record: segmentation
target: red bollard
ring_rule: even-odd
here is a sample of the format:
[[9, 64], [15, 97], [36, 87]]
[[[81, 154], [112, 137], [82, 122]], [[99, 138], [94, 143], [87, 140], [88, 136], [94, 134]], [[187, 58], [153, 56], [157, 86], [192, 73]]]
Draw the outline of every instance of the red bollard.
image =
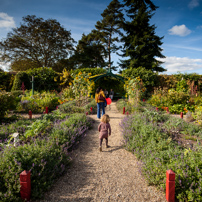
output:
[[167, 106], [166, 109], [167, 113], [169, 113], [169, 108]]
[[48, 114], [48, 107], [46, 107], [46, 109], [45, 113]]
[[21, 198], [24, 200], [28, 201], [30, 200], [31, 192], [31, 171], [25, 171], [24, 169], [24, 171], [20, 173], [20, 186], [21, 184], [20, 190]]
[[156, 111], [158, 111], [158, 107], [156, 107]]
[[145, 99], [143, 99], [143, 102], [145, 102]]
[[171, 170], [167, 170], [166, 173], [166, 200], [169, 202], [175, 202], [175, 173]]
[[88, 112], [86, 112], [86, 117], [88, 114]]
[[90, 109], [92, 114], [92, 107]]
[[123, 114], [125, 114], [125, 107], [123, 107]]
[[180, 117], [182, 120], [183, 118], [183, 112], [181, 112]]
[[56, 106], [56, 111], [58, 108], [58, 106]]
[[28, 115], [29, 113], [29, 119], [32, 119], [32, 111], [30, 109]]

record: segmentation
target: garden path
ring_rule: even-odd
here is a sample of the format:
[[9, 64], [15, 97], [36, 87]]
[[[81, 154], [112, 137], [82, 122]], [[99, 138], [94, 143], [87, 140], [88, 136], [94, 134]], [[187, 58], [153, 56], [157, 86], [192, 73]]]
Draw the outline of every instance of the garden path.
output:
[[87, 132], [87, 136], [80, 142], [77, 149], [73, 151], [72, 158], [73, 158], [72, 165], [68, 168], [66, 173], [61, 177], [58, 180], [49, 191], [45, 195], [43, 200], [37, 200], [41, 202], [61, 202], [65, 201], [74, 202], [125, 202], [166, 202], [165, 194], [156, 189], [155, 187], [147, 185], [144, 178], [140, 175], [138, 162], [135, 156], [131, 153], [125, 150], [121, 145], [122, 135], [119, 127], [119, 123], [125, 116], [117, 111], [115, 101], [111, 105], [111, 110], [106, 109], [106, 113], [110, 116], [110, 122], [112, 129], [112, 134], [109, 138], [109, 142], [110, 148], [105, 148], [105, 144], [103, 144], [103, 152], [98, 152], [99, 138], [98, 125], [100, 122], [95, 115], [90, 115], [95, 121], [93, 128]]

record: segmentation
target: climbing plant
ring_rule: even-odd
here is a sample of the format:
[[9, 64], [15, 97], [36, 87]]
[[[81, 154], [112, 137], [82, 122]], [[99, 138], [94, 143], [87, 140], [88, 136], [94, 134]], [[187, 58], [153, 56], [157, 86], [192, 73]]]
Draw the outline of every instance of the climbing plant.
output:
[[129, 97], [129, 102], [134, 105], [137, 106], [141, 99], [145, 93], [146, 89], [144, 86], [144, 84], [140, 78], [141, 77], [137, 77], [132, 79], [129, 78], [127, 82], [126, 80], [124, 87], [126, 91], [126, 97]]
[[78, 74], [74, 75], [72, 75], [74, 78], [73, 82], [68, 84], [70, 85], [76, 100], [77, 105], [80, 106], [84, 104], [87, 100], [88, 96], [90, 96], [90, 93], [94, 87], [94, 82], [89, 80], [89, 78], [91, 75], [91, 73], [79, 72]]

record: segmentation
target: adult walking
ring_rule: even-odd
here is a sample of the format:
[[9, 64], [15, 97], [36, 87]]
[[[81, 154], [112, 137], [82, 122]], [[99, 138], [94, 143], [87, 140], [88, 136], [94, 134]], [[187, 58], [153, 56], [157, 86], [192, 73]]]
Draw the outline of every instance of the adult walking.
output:
[[100, 111], [101, 108], [102, 110], [102, 117], [105, 113], [105, 105], [104, 107], [105, 99], [106, 98], [104, 92], [103, 92], [101, 87], [98, 87], [96, 91], [95, 98], [95, 100], [97, 104], [97, 118], [101, 119], [99, 118], [101, 118]]
[[109, 94], [110, 99], [112, 100], [114, 96], [114, 92], [112, 88]]

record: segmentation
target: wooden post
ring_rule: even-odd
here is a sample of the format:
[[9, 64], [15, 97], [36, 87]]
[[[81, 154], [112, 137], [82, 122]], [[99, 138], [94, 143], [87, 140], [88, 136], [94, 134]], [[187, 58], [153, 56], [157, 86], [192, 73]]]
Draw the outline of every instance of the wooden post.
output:
[[169, 108], [167, 106], [166, 109], [167, 113], [169, 113]]
[[27, 171], [23, 170], [25, 171], [21, 172], [20, 177], [20, 186], [21, 184], [20, 190], [21, 198], [24, 200], [28, 201], [30, 200], [31, 192], [31, 171]]
[[183, 112], [181, 112], [180, 117], [182, 120], [183, 118]]
[[125, 107], [123, 107], [123, 114], [125, 114]]
[[32, 119], [32, 112], [33, 111], [29, 110], [29, 119]]
[[166, 173], [166, 200], [169, 202], [175, 202], [175, 173], [171, 170], [167, 170]]

